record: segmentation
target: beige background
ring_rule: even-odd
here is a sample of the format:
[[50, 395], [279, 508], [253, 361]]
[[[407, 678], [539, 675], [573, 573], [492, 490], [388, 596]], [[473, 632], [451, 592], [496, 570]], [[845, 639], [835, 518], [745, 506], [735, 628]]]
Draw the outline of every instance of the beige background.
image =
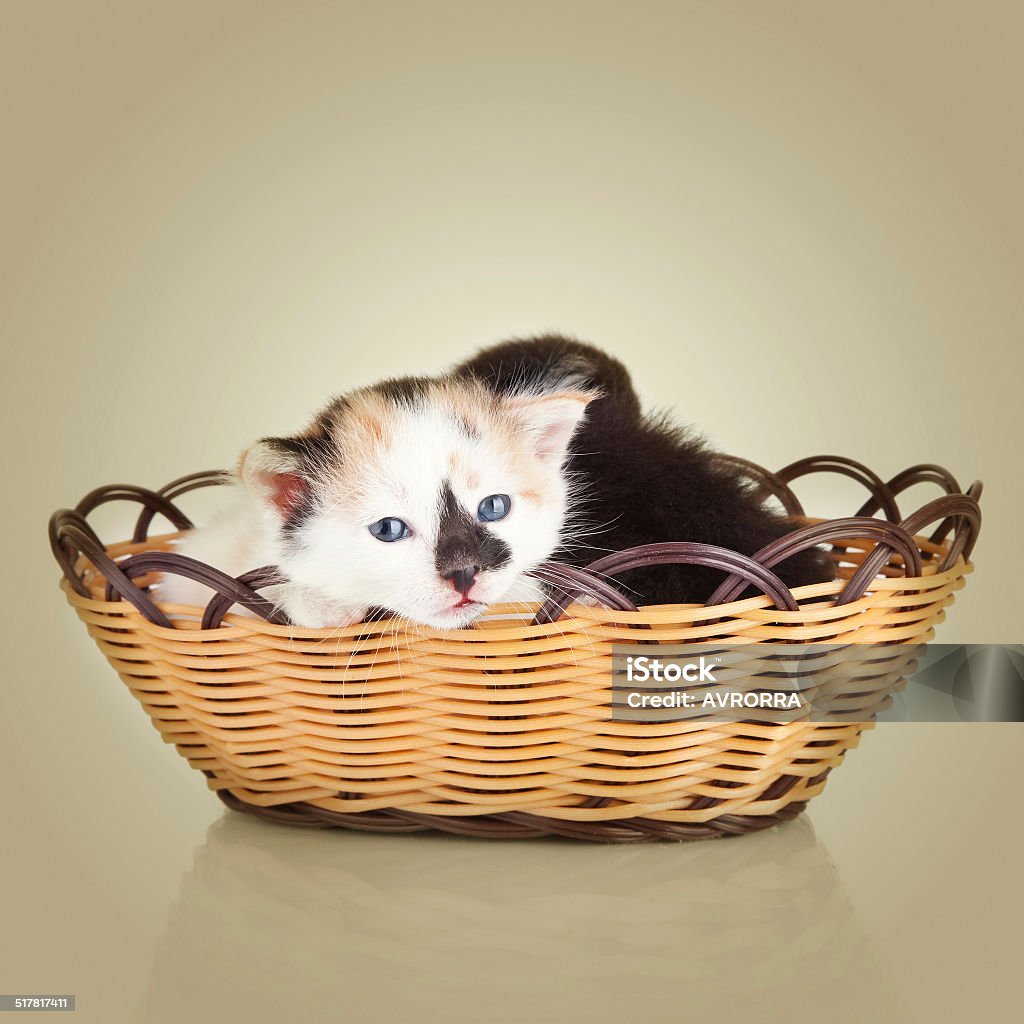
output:
[[[561, 328], [627, 358], [645, 397], [700, 425], [723, 447], [774, 467], [818, 451], [851, 454], [886, 475], [927, 460], [987, 483], [976, 573], [939, 636], [948, 641], [1020, 641], [1021, 380], [1024, 140], [1024, 7], [1014, 2], [479, 3], [25, 2], [0, 1], [0, 315], [2, 319], [7, 656], [0, 700], [3, 910], [0, 991], [77, 991], [82, 1021], [311, 1019], [353, 1011], [357, 1019], [572, 1019], [571, 1005], [597, 1020], [714, 1012], [717, 1019], [1007, 1020], [1021, 934], [1019, 727], [892, 727], [871, 733], [801, 824], [733, 844], [629, 849], [293, 833], [222, 815], [197, 778], [155, 736], [61, 602], [43, 532], [48, 513], [102, 482], [157, 484], [194, 469], [228, 464], [256, 436], [295, 429], [329, 393], [396, 372], [432, 372], [506, 335]], [[803, 485], [811, 511], [841, 515], [861, 503], [855, 485]]]

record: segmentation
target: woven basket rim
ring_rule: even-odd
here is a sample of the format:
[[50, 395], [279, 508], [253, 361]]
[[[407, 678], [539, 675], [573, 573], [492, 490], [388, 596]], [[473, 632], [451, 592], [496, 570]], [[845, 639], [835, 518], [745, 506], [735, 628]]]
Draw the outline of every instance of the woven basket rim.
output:
[[[926, 563], [920, 576], [875, 577], [870, 590], [857, 599], [841, 606], [828, 602], [804, 604], [804, 599], [837, 597], [848, 581], [843, 579], [791, 589], [800, 606], [796, 611], [778, 609], [762, 594], [710, 608], [697, 604], [657, 604], [640, 606], [637, 610], [617, 610], [577, 603], [571, 604], [557, 623], [532, 623], [539, 606], [538, 602], [517, 602], [492, 605], [485, 615], [465, 629], [439, 629], [396, 616], [376, 623], [358, 622], [342, 627], [313, 628], [272, 622], [240, 612], [227, 612], [221, 625], [244, 633], [311, 641], [340, 638], [353, 638], [384, 627], [399, 628], [415, 638], [471, 643], [539, 637], [581, 628], [642, 625], [668, 621], [692, 624], [704, 619], [751, 618], [782, 626], [826, 621], [858, 614], [920, 588], [920, 582], [927, 580], [931, 588], [939, 578], [952, 583], [973, 572], [974, 564], [960, 556], [951, 568], [939, 573], [936, 560]], [[90, 598], [78, 594], [64, 576], [58, 582], [72, 606], [139, 619], [151, 635], [180, 640], [182, 633], [202, 632], [199, 621], [206, 606], [154, 602], [156, 606], [173, 612], [175, 625], [168, 627], [150, 621], [127, 602], [108, 600], [101, 596], [105, 585], [101, 574], [93, 573]], [[137, 551], [159, 550], [182, 535], [181, 531], [151, 537], [145, 542], [122, 541], [105, 547], [112, 559]], [[924, 550], [940, 556], [948, 550], [948, 543], [935, 544], [921, 534], [914, 537]], [[88, 572], [88, 560], [81, 555], [75, 569]]]

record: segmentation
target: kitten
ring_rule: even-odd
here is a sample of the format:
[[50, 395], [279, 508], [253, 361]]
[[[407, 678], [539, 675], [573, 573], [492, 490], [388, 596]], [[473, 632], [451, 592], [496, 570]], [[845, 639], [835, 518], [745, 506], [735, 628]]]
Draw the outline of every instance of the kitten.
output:
[[[672, 422], [666, 415], [644, 414], [624, 365], [595, 347], [552, 334], [527, 340], [514, 340], [485, 349], [453, 371], [458, 380], [481, 380], [498, 396], [541, 385], [547, 380], [570, 375], [584, 388], [598, 390], [604, 395], [589, 403], [585, 420], [571, 438], [564, 472], [574, 481], [575, 498], [568, 511], [572, 524], [555, 559], [581, 567], [613, 551], [658, 541], [685, 540], [719, 545], [748, 555], [796, 528], [785, 517], [764, 507], [745, 478], [734, 469], [714, 459], [714, 452], [705, 442]], [[704, 603], [724, 577], [721, 571], [692, 565], [665, 565], [634, 569], [622, 574], [622, 590], [637, 604]], [[787, 559], [774, 569], [790, 588], [833, 580], [833, 563], [821, 549], [813, 548]]]
[[[440, 378], [398, 377], [336, 398], [297, 436], [264, 439], [242, 455], [230, 504], [209, 525], [187, 533], [177, 550], [237, 576], [261, 565], [277, 565], [288, 582], [264, 591], [297, 626], [326, 627], [355, 623], [380, 608], [437, 628], [464, 628], [493, 603], [543, 600], [544, 588], [525, 573], [549, 558], [583, 566], [613, 550], [664, 540], [702, 541], [750, 554], [794, 528], [784, 517], [765, 508], [738, 472], [715, 461], [713, 449], [663, 416], [644, 414], [624, 365], [594, 347], [554, 335], [493, 345]], [[718, 570], [684, 565], [648, 567], [623, 573], [622, 588], [638, 604], [704, 602], [724, 576]], [[792, 588], [833, 578], [831, 561], [817, 548], [788, 559], [776, 571]], [[158, 600], [177, 604], [205, 604], [212, 592], [200, 584], [170, 574], [160, 582]]]
[[[229, 505], [208, 525], [186, 533], [176, 550], [236, 576], [262, 565], [278, 566], [288, 582], [263, 591], [296, 625], [328, 628], [363, 620], [372, 609], [384, 609], [437, 628], [463, 628], [495, 602], [543, 599], [541, 587], [523, 573], [549, 558], [560, 544], [573, 489], [563, 469], [569, 441], [598, 390], [580, 386], [571, 374], [550, 373], [524, 386], [494, 391], [471, 376], [393, 379], [337, 397], [297, 436], [264, 439], [242, 454]], [[164, 603], [204, 605], [213, 593], [207, 587], [169, 573], [160, 581], [157, 599]]]

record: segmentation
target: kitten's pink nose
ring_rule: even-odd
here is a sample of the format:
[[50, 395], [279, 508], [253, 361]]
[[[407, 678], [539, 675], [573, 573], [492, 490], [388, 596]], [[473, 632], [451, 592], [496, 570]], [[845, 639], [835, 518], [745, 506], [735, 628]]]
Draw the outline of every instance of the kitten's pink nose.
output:
[[443, 578], [449, 580], [457, 591], [466, 596], [473, 585], [476, 576], [479, 570], [479, 566], [472, 565], [462, 567], [446, 572], [442, 574]]

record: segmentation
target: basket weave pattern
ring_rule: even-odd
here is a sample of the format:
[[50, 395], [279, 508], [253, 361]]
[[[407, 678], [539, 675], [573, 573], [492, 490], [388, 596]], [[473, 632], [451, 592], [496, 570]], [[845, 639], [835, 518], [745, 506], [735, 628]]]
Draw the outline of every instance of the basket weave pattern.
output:
[[[222, 473], [195, 474], [157, 491], [121, 486], [99, 489], [51, 519], [51, 544], [65, 575], [61, 586], [92, 638], [158, 728], [229, 806], [285, 823], [400, 832], [434, 829], [490, 837], [562, 836], [610, 841], [702, 838], [761, 829], [799, 814], [872, 721], [761, 723], [615, 721], [611, 713], [613, 643], [920, 643], [929, 640], [972, 566], [968, 560], [980, 526], [979, 483], [966, 492], [939, 466], [915, 466], [887, 482], [851, 460], [819, 456], [771, 474], [748, 463], [741, 464], [762, 490], [777, 497], [801, 528], [750, 558], [708, 546], [682, 543], [647, 545], [568, 573], [574, 590], [558, 589], [544, 607], [504, 606], [470, 630], [440, 631], [398, 620], [366, 622], [335, 630], [300, 629], [283, 622], [259, 590], [277, 577], [267, 568], [233, 579], [171, 551], [177, 533], [148, 537], [153, 518], [162, 514], [178, 532], [192, 526], [175, 501], [189, 490], [225, 479]], [[653, 606], [638, 610], [603, 580], [635, 564], [690, 561], [721, 566], [724, 581], [707, 606]], [[788, 483], [803, 474], [840, 472], [862, 482], [871, 496], [852, 518], [827, 521], [808, 519]], [[158, 572], [180, 571], [211, 584], [215, 598], [174, 626], [145, 589]], [[832, 544], [836, 581], [789, 591], [772, 570], [789, 552], [823, 541]], [[132, 539], [104, 547], [85, 518], [99, 505], [116, 499], [143, 506]], [[945, 494], [903, 518], [896, 501], [907, 486], [936, 483]], [[566, 567], [546, 566], [537, 575], [565, 581]], [[571, 603], [580, 592], [602, 601], [606, 608]], [[764, 596], [735, 600], [752, 583]], [[234, 603], [246, 605], [256, 616], [230, 613]]]

